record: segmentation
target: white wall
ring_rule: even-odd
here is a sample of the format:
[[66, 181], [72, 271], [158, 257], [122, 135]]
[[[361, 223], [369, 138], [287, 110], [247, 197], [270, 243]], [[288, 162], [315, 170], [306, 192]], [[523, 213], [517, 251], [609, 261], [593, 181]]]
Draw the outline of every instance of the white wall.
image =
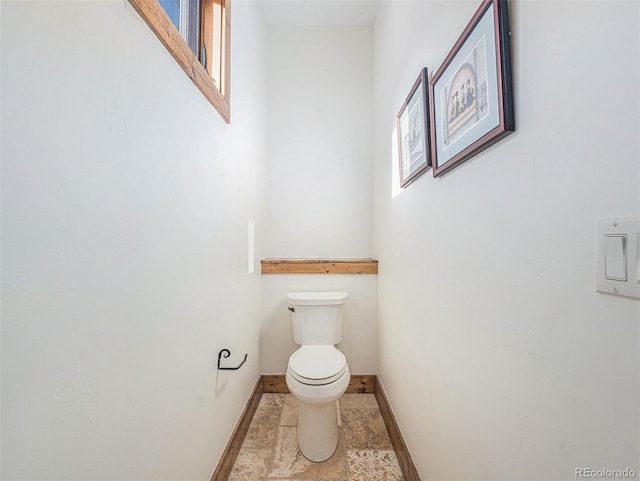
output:
[[372, 133], [372, 28], [366, 27], [270, 27], [268, 31], [269, 159], [267, 191], [267, 233], [265, 241], [266, 254], [270, 257], [368, 257], [371, 251]]
[[[232, 126], [225, 124], [127, 2], [6, 2], [2, 3], [2, 479], [208, 480], [259, 375], [260, 275], [247, 275], [247, 220], [257, 222], [257, 256], [261, 255], [266, 147], [266, 34], [260, 3], [233, 2]], [[224, 347], [232, 350], [231, 364], [250, 354], [246, 366], [238, 372], [217, 374], [217, 352]]]
[[639, 215], [639, 11], [638, 2], [509, 2], [511, 12], [517, 132], [438, 180], [428, 173], [398, 194], [392, 175], [396, 168], [394, 136], [395, 116], [422, 66], [435, 71], [479, 4], [471, 2], [382, 2], [374, 30], [374, 255], [380, 262], [378, 293], [379, 373], [422, 480], [497, 479], [575, 479], [575, 467], [638, 469], [639, 383], [639, 301], [595, 293], [594, 238], [596, 219]]
[[[372, 28], [366, 27], [269, 27], [268, 67], [269, 87], [269, 162], [267, 188], [267, 230], [265, 244], [265, 257], [322, 258], [371, 257], [372, 192]], [[313, 290], [346, 290], [350, 293], [345, 314], [344, 340], [340, 347], [347, 357], [352, 374], [374, 373], [377, 369], [376, 344], [376, 277], [371, 275], [264, 275], [263, 280], [261, 350], [262, 373], [285, 373], [289, 355], [297, 348], [292, 339], [290, 315], [286, 308], [286, 294], [290, 291]]]

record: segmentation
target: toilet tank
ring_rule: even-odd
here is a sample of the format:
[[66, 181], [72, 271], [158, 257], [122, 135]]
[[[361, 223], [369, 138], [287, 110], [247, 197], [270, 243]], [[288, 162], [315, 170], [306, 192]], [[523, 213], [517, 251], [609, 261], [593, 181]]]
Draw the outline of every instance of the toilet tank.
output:
[[292, 292], [287, 294], [288, 305], [292, 320], [294, 342], [300, 345], [334, 345], [342, 341], [344, 304], [348, 295], [348, 292]]

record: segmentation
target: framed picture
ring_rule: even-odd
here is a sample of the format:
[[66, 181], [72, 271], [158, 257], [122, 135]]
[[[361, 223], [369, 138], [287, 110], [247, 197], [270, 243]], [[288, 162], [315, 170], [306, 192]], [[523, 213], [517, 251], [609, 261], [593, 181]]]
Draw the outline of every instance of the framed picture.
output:
[[404, 187], [423, 173], [431, 166], [429, 145], [428, 98], [427, 85], [428, 87], [427, 69], [423, 68], [418, 77], [397, 116], [397, 126], [399, 155], [400, 185]]
[[515, 130], [509, 29], [507, 0], [484, 0], [432, 79], [429, 90], [431, 133], [431, 155], [434, 177], [442, 175]]

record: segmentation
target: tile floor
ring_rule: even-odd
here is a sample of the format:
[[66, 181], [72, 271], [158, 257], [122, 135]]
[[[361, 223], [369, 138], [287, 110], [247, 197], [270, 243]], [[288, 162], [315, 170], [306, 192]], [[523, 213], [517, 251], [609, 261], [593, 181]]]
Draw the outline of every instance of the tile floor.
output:
[[296, 429], [298, 413], [298, 401], [290, 394], [276, 394], [264, 393], [261, 399], [228, 481], [400, 481], [404, 480], [374, 395], [370, 394], [345, 394], [339, 401], [340, 436], [338, 446], [333, 456], [323, 463], [314, 463], [307, 460], [299, 451], [296, 440]]

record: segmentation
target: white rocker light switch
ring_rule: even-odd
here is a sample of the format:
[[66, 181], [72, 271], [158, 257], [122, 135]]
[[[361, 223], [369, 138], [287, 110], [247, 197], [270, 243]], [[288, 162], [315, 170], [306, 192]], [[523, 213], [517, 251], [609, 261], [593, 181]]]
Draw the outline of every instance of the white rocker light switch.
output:
[[615, 280], [626, 281], [627, 277], [626, 270], [626, 236], [622, 235], [606, 235], [604, 244], [605, 274], [605, 278]]

